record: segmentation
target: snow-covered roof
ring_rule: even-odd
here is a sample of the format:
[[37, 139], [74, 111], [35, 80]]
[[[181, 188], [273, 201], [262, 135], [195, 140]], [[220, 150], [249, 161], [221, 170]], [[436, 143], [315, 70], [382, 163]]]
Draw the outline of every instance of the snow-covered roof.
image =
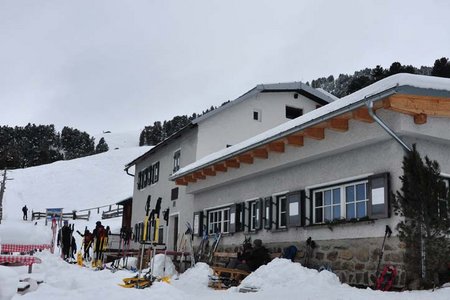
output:
[[196, 124], [203, 121], [208, 118], [229, 108], [261, 93], [269, 93], [292, 92], [296, 92], [316, 102], [321, 105], [325, 105], [337, 99], [336, 97], [320, 89], [315, 89], [306, 84], [299, 82], [288, 82], [286, 83], [282, 83], [260, 84], [255, 87], [242, 95], [236, 99], [230, 102], [199, 117], [192, 121], [195, 125]]
[[328, 93], [321, 89], [315, 89], [301, 82], [288, 82], [286, 83], [264, 84], [260, 84], [255, 87], [234, 100], [211, 111], [193, 120], [186, 126], [153, 147], [152, 149], [125, 165], [125, 170], [136, 164], [139, 161], [158, 151], [163, 146], [167, 144], [187, 131], [195, 127], [199, 123], [229, 108], [261, 93], [296, 92], [322, 105], [325, 105], [339, 98]]
[[269, 130], [237, 144], [206, 156], [180, 169], [170, 177], [171, 181], [177, 179], [193, 172], [240, 154], [257, 147], [271, 142], [303, 129], [310, 127], [314, 125], [365, 105], [366, 100], [375, 101], [396, 93], [433, 96], [439, 97], [450, 97], [450, 80], [445, 78], [408, 74], [396, 74], [375, 83], [354, 93], [326, 105], [297, 118], [282, 124]]

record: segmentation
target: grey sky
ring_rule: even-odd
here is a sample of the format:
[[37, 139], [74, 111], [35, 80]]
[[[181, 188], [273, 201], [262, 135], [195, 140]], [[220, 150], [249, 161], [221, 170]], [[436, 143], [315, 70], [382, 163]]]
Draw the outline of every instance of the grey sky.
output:
[[237, 97], [259, 83], [294, 81], [310, 81], [318, 77], [346, 73], [380, 64], [385, 68], [395, 61], [416, 66], [426, 65], [431, 66], [437, 58], [450, 56], [450, 1], [317, 1], [232, 1], [174, 1], [52, 0], [0, 0], [0, 125], [23, 126], [30, 122], [40, 124], [55, 124], [58, 130], [67, 125], [95, 134], [104, 130], [119, 131], [138, 130], [158, 120], [169, 119], [176, 115], [200, 112], [208, 107]]

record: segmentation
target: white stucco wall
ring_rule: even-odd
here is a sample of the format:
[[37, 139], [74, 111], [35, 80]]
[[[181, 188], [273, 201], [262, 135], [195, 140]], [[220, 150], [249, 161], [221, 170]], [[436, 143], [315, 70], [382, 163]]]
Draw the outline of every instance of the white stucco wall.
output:
[[[197, 149], [196, 158], [198, 159], [222, 149], [229, 145], [233, 145], [285, 122], [290, 120], [285, 117], [285, 109], [286, 105], [303, 109], [303, 114], [312, 111], [316, 108], [317, 103], [301, 95], [295, 100], [294, 93], [263, 93], [258, 95], [226, 109], [218, 114], [204, 120], [199, 123], [199, 131], [198, 135], [199, 143]], [[258, 110], [261, 114], [261, 121], [257, 121], [253, 119], [253, 110]]]
[[[226, 204], [235, 203], [257, 198], [269, 196], [282, 192], [295, 191], [318, 185], [325, 186], [332, 182], [351, 179], [357, 176], [389, 172], [393, 192], [399, 189], [401, 184], [399, 177], [402, 173], [401, 166], [404, 152], [400, 145], [375, 123], [369, 124], [351, 120], [349, 131], [341, 133], [326, 130], [326, 137], [323, 141], [306, 140], [304, 148], [286, 147], [286, 152], [281, 154], [271, 153], [268, 160], [257, 160], [251, 165], [242, 164], [239, 169], [231, 169], [226, 172], [189, 185], [187, 191], [194, 194], [194, 212]], [[411, 146], [415, 142], [421, 155], [428, 155], [439, 162], [443, 173], [450, 174], [450, 142], [450, 119], [429, 118], [428, 123], [423, 125], [415, 125], [411, 117], [387, 111], [379, 111], [380, 116], [393, 128], [401, 132], [404, 140]], [[390, 219], [383, 219], [373, 222], [364, 222], [334, 226], [332, 231], [326, 225], [301, 228], [294, 228], [280, 232], [260, 230], [254, 238], [260, 238], [264, 241], [281, 242], [303, 241], [310, 236], [315, 240], [374, 237], [383, 237], [385, 224], [394, 229], [399, 219], [393, 215]], [[241, 244], [244, 238], [243, 233], [237, 233], [223, 238], [223, 244]]]

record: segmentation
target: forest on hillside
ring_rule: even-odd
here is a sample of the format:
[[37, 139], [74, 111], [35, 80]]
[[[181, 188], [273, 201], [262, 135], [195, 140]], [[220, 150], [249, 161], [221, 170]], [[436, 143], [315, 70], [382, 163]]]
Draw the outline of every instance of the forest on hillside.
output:
[[57, 132], [53, 125], [41, 125], [29, 124], [23, 127], [18, 127], [0, 126], [0, 169], [6, 168], [11, 169], [31, 167], [49, 163], [60, 160], [65, 160], [77, 158], [108, 151], [108, 145], [102, 137], [96, 146], [94, 139], [87, 133], [68, 127], [64, 127], [61, 132]]
[[[65, 126], [61, 132], [57, 132], [53, 125], [41, 125], [29, 124], [24, 127], [18, 127], [0, 126], [0, 169], [9, 168], [7, 169], [23, 168], [45, 164], [60, 160], [72, 159], [108, 151], [108, 145], [102, 137], [96, 146], [94, 139], [87, 133]], [[410, 65], [403, 65], [398, 62], [392, 63], [389, 68], [384, 68], [378, 65], [373, 68], [366, 68], [355, 72], [351, 75], [341, 74], [335, 78], [333, 75], [316, 79], [306, 83], [314, 88], [321, 88], [340, 98], [352, 93], [373, 83], [391, 75], [399, 73], [409, 73], [450, 78], [450, 60], [444, 57], [435, 61], [432, 67], [423, 66], [417, 67]], [[191, 123], [192, 120], [217, 108], [212, 106], [200, 114], [176, 116], [170, 120], [162, 121], [156, 121], [151, 125], [145, 126], [139, 137], [139, 145], [156, 145]], [[221, 106], [225, 105], [231, 101], [225, 101]]]

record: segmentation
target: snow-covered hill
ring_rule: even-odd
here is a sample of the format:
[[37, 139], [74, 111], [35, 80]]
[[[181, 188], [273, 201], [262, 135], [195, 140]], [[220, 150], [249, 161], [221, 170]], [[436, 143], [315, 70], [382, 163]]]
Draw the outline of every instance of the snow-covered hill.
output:
[[7, 221], [8, 218], [17, 219], [22, 216], [21, 207], [26, 204], [31, 215], [31, 210], [38, 211], [45, 211], [45, 208], [62, 207], [67, 212], [116, 203], [131, 196], [133, 192], [133, 178], [124, 172], [124, 165], [150, 149], [150, 147], [131, 146], [126, 137], [122, 135], [122, 139], [111, 139], [113, 146], [118, 140], [122, 140], [122, 147], [116, 150], [112, 148], [107, 152], [78, 159], [66, 161], [60, 161], [50, 164], [23, 169], [11, 170], [7, 172], [7, 177], [14, 180], [7, 180], [3, 204], [3, 219]]

